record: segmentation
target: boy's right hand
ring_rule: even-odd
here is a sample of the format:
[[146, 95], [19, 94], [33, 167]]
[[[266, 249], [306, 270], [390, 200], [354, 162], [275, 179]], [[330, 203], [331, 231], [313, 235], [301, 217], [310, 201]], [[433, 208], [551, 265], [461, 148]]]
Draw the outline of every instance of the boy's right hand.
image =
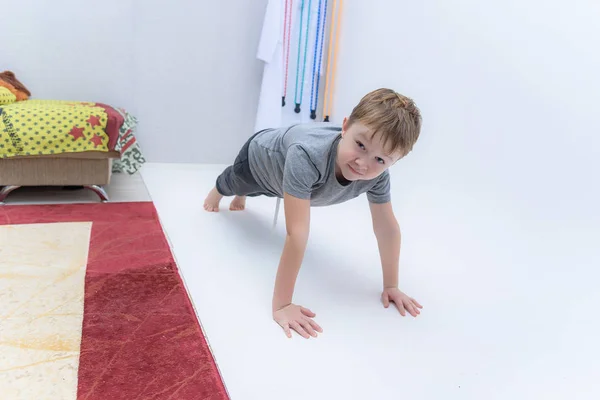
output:
[[306, 308], [294, 304], [290, 304], [273, 312], [273, 319], [282, 327], [288, 338], [292, 338], [291, 329], [295, 330], [298, 334], [307, 339], [311, 336], [317, 337], [317, 332], [322, 333], [322, 328], [312, 319], [317, 315]]

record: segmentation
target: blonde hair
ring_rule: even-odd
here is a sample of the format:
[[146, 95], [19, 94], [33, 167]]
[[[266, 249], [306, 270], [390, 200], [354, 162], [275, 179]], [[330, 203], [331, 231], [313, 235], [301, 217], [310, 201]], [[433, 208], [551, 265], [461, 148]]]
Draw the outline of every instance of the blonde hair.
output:
[[364, 96], [348, 118], [348, 127], [356, 122], [360, 122], [372, 131], [373, 136], [380, 132], [383, 145], [390, 153], [399, 152], [406, 154], [410, 152], [417, 141], [420, 134], [422, 119], [420, 112], [413, 100], [390, 89], [382, 88], [373, 91]]

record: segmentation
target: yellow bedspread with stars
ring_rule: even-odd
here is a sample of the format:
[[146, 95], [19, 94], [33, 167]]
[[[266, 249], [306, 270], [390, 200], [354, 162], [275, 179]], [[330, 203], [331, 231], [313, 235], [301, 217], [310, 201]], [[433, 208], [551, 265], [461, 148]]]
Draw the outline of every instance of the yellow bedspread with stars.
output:
[[108, 118], [107, 107], [96, 103], [53, 100], [27, 100], [0, 106], [0, 157], [4, 158], [18, 156], [41, 155], [91, 151], [109, 151], [109, 135], [106, 130]]

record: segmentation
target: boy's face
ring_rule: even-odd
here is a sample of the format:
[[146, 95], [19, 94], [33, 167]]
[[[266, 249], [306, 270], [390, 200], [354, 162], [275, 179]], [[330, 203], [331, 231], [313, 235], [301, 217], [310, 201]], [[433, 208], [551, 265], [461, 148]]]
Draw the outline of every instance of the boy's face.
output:
[[384, 148], [379, 134], [372, 137], [372, 131], [362, 124], [357, 122], [349, 126], [345, 117], [343, 124], [342, 133], [342, 139], [338, 146], [336, 172], [338, 177], [343, 176], [347, 181], [366, 180], [370, 180], [377, 177], [396, 162], [403, 157], [403, 154], [397, 153], [390, 154]]

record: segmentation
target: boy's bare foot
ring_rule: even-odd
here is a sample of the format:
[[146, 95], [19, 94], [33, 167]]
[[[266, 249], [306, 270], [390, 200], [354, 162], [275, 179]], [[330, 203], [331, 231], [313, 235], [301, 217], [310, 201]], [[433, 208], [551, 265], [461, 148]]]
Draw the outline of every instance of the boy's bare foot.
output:
[[218, 212], [219, 210], [219, 203], [223, 197], [217, 190], [215, 186], [210, 192], [205, 200], [204, 204], [204, 208], [206, 211], [213, 212]]
[[243, 210], [245, 209], [246, 197], [244, 196], [235, 196], [230, 205], [230, 210], [233, 211], [238, 211]]

